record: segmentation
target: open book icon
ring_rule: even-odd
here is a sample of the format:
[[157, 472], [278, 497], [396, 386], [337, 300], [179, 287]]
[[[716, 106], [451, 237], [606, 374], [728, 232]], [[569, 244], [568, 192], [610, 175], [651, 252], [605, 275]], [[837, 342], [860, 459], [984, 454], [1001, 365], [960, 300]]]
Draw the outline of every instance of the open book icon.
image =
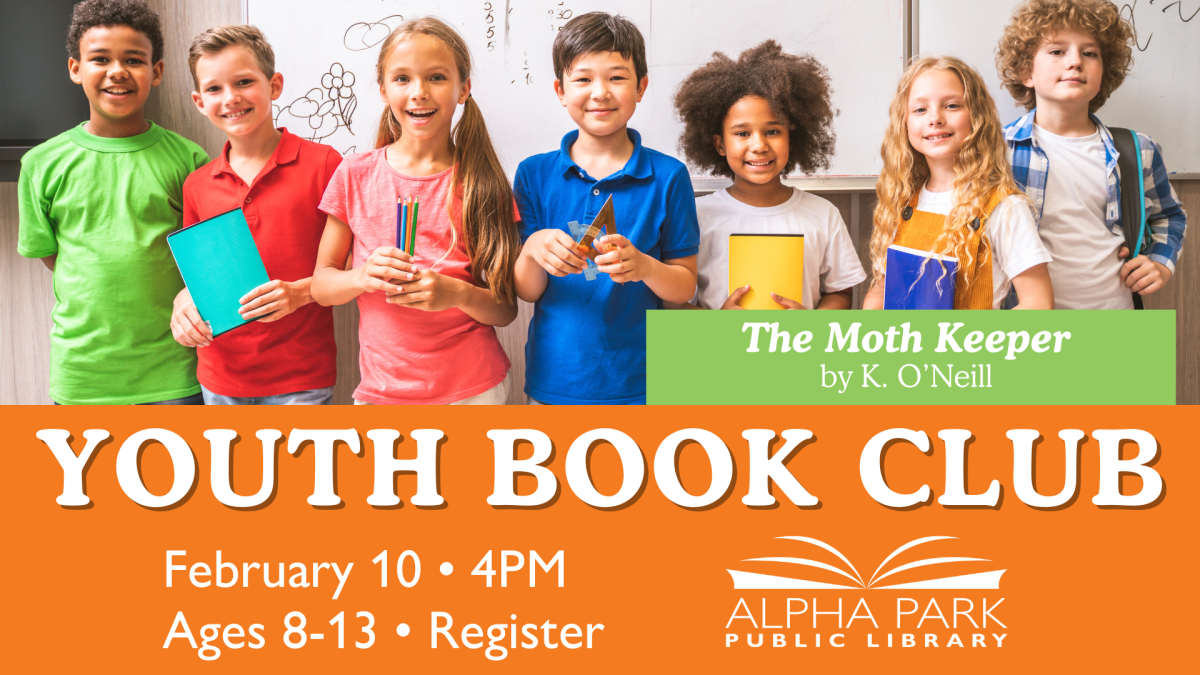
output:
[[991, 562], [985, 559], [966, 557], [945, 557], [929, 558], [898, 565], [884, 572], [888, 564], [898, 555], [921, 544], [941, 540], [955, 539], [955, 537], [935, 536], [916, 539], [901, 546], [888, 555], [870, 578], [865, 580], [845, 556], [833, 547], [817, 539], [799, 536], [786, 536], [777, 538], [803, 542], [817, 546], [833, 554], [846, 565], [847, 569], [810, 559], [790, 557], [768, 557], [747, 559], [742, 562], [763, 562], [784, 563], [826, 570], [847, 578], [854, 585], [842, 585], [813, 581], [801, 578], [756, 573], [727, 569], [733, 580], [735, 589], [920, 589], [986, 590], [998, 589], [1001, 576], [1008, 570], [1000, 570], [964, 575], [939, 577], [911, 583], [878, 585], [881, 580], [903, 571], [940, 564], [964, 562]]

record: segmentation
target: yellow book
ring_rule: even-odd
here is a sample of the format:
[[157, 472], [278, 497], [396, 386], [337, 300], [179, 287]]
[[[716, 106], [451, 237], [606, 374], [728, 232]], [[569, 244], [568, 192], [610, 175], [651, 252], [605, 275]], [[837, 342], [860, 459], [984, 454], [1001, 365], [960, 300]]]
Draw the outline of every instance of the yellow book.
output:
[[804, 240], [803, 235], [778, 234], [731, 234], [728, 238], [728, 289], [730, 293], [735, 289], [748, 284], [752, 289], [740, 299], [739, 305], [746, 309], [783, 309], [771, 297], [772, 292], [798, 302], [803, 303], [803, 274]]

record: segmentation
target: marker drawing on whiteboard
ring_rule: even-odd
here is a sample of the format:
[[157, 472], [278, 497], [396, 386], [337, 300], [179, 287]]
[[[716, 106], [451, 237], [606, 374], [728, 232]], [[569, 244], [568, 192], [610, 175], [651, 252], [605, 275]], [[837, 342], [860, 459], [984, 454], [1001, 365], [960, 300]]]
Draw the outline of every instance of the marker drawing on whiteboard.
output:
[[[1138, 35], [1137, 23], [1135, 14], [1140, 0], [1134, 0], [1134, 2], [1124, 4], [1119, 12], [1123, 17], [1128, 10], [1128, 19], [1133, 29], [1135, 45], [1139, 52], [1144, 52], [1149, 48], [1154, 34], [1149, 34], [1143, 46]], [[1165, 14], [1172, 8], [1176, 8], [1179, 20], [1185, 23], [1191, 22], [1200, 12], [1200, 5], [1189, 15], [1185, 17], [1182, 0], [1177, 0], [1162, 8], [1160, 13]], [[1153, 5], [1155, 0], [1149, 0], [1149, 4]]]
[[[297, 135], [314, 142], [320, 142], [343, 128], [353, 135], [352, 127], [353, 114], [357, 107], [357, 98], [353, 90], [356, 79], [353, 73], [345, 70], [340, 63], [334, 63], [321, 78], [322, 88], [313, 88], [283, 108], [276, 107], [275, 126], [286, 126], [300, 130]], [[307, 126], [308, 132], [304, 133], [302, 123]], [[288, 124], [290, 118], [294, 118], [296, 123]]]
[[1135, 47], [1140, 51], [1144, 51], [1148, 49], [1153, 36], [1153, 33], [1147, 37], [1145, 46], [1143, 46], [1138, 38], [1138, 34], [1134, 12], [1139, 0], [1134, 0], [1133, 4], [1124, 4], [1119, 12], [1123, 16], [1128, 9], [1130, 24], [1133, 30]]
[[372, 48], [383, 42], [394, 28], [404, 21], [404, 17], [400, 15], [391, 15], [374, 22], [358, 22], [351, 25], [346, 31], [343, 38], [344, 46], [351, 51], [364, 51]]
[[[1185, 23], [1189, 22], [1198, 15], [1200, 15], [1200, 7], [1197, 7], [1196, 11], [1192, 12], [1192, 14], [1186, 18], [1183, 15], [1182, 0], [1178, 0], [1170, 4], [1163, 8], [1162, 12], [1165, 13], [1172, 7], [1176, 7], [1178, 12], [1179, 18]], [[1151, 4], [1153, 4], [1153, 0], [1151, 0]]]
[[550, 30], [556, 33], [560, 31], [563, 24], [573, 16], [573, 10], [564, 6], [566, 0], [560, 0], [555, 8], [547, 11], [551, 18]]
[[[524, 80], [526, 85], [531, 85], [532, 83], [531, 75], [529, 67], [528, 51], [524, 52], [524, 63], [522, 70], [524, 73]], [[513, 84], [517, 81], [513, 79], [509, 84]]]
[[496, 33], [494, 24], [495, 20], [493, 12], [493, 2], [483, 2], [483, 9], [485, 13], [484, 22], [487, 26], [485, 36], [487, 41], [486, 46], [486, 50], [491, 53], [495, 48], [495, 37]]
[[510, 17], [513, 10], [510, 6], [512, 0], [506, 0], [505, 3], [504, 28], [504, 52], [505, 64], [507, 67], [507, 57], [510, 44]]

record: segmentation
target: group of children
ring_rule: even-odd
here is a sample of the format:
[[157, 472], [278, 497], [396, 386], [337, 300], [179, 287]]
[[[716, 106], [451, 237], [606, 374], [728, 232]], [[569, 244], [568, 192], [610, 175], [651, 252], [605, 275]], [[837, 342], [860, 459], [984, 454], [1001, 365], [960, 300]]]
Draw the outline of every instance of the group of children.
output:
[[[526, 400], [532, 404], [633, 404], [645, 402], [645, 311], [659, 307], [735, 309], [749, 287], [727, 288], [728, 234], [804, 234], [803, 296], [770, 296], [783, 309], [846, 309], [865, 273], [838, 210], [827, 201], [781, 183], [794, 168], [809, 173], [828, 166], [834, 149], [832, 87], [825, 68], [810, 56], [789, 55], [771, 40], [732, 58], [719, 54], [684, 80], [674, 98], [684, 129], [679, 146], [694, 168], [732, 178], [732, 187], [696, 199], [684, 163], [643, 146], [639, 134], [627, 126], [649, 83], [643, 36], [629, 20], [596, 11], [564, 24], [554, 43], [555, 92], [576, 126], [556, 150], [524, 160], [510, 186], [471, 91], [471, 56], [460, 34], [436, 18], [413, 19], [396, 28], [381, 45], [376, 74], [384, 104], [375, 150], [346, 157], [274, 126], [272, 104], [285, 85], [265, 37], [252, 26], [217, 26], [196, 37], [189, 54], [196, 108], [229, 139], [211, 163], [200, 147], [144, 119], [145, 99], [163, 75], [159, 18], [140, 0], [86, 0], [76, 6], [68, 38], [70, 74], [91, 102], [90, 120], [28, 152], [20, 175], [20, 255], [42, 259], [55, 275], [50, 397], [61, 404], [329, 404], [336, 375], [331, 306], [358, 299], [361, 382], [353, 397], [358, 404], [501, 404], [510, 365], [493, 329], [515, 319], [517, 297], [535, 304], [526, 347]], [[882, 308], [887, 248], [895, 243], [957, 260], [954, 308], [1126, 308], [1171, 280], [1187, 221], [1169, 183], [1159, 147], [1139, 134], [1149, 232], [1141, 251], [1125, 248], [1120, 211], [1121, 177], [1112, 133], [1093, 114], [1130, 70], [1132, 29], [1108, 0], [1028, 0], [1014, 15], [997, 51], [1004, 86], [1031, 112], [1004, 129], [980, 74], [956, 58], [921, 58], [907, 67], [891, 104], [870, 247], [873, 277], [862, 306]], [[271, 281], [241, 298], [246, 326], [214, 338], [190, 299], [164, 242], [167, 233], [239, 207], [243, 210]], [[591, 223], [611, 199], [619, 230], [596, 238], [594, 255], [585, 255], [568, 223]], [[417, 197], [423, 217], [414, 248], [396, 248], [396, 198]]]

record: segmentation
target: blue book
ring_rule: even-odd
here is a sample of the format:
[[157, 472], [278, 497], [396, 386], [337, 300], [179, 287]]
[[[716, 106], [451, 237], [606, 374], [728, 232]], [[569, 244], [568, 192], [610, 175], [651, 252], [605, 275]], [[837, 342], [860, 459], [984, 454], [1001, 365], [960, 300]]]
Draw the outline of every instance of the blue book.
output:
[[242, 318], [238, 311], [241, 307], [240, 299], [255, 288], [270, 281], [242, 210], [239, 208], [169, 234], [167, 240], [180, 272], [200, 315], [209, 325], [215, 337], [252, 321]]
[[954, 303], [957, 260], [952, 257], [891, 244], [887, 250], [886, 265], [884, 309], [930, 310], [935, 309], [953, 309]]

